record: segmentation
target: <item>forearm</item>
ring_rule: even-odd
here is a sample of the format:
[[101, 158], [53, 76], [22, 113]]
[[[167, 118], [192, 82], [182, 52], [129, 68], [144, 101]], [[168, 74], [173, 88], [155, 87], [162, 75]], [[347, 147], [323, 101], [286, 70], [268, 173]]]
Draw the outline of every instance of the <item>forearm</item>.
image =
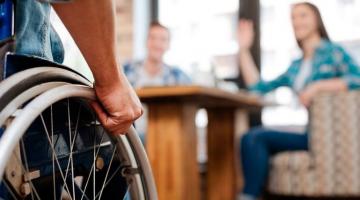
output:
[[257, 83], [259, 80], [259, 72], [253, 59], [249, 50], [241, 50], [239, 53], [239, 60], [240, 68], [241, 72], [243, 75], [244, 80], [247, 86]]
[[333, 79], [322, 80], [315, 83], [314, 82], [314, 87], [315, 87], [317, 92], [328, 92], [343, 91], [347, 91], [348, 89], [348, 87], [345, 81], [341, 79], [337, 78], [333, 78]]
[[53, 6], [71, 34], [90, 67], [95, 79], [96, 84], [104, 86], [110, 85], [115, 82], [123, 82], [124, 77], [123, 73], [119, 70], [119, 65], [116, 58], [117, 54], [115, 41], [115, 14], [114, 5], [112, 0], [78, 0], [65, 4], [57, 4]]

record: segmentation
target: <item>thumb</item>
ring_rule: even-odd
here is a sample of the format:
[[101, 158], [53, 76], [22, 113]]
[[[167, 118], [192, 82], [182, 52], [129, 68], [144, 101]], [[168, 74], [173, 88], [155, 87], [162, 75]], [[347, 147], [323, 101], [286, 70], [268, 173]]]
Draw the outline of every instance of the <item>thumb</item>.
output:
[[98, 102], [94, 101], [93, 100], [90, 104], [94, 110], [101, 124], [106, 125], [107, 119], [108, 118], [107, 114]]

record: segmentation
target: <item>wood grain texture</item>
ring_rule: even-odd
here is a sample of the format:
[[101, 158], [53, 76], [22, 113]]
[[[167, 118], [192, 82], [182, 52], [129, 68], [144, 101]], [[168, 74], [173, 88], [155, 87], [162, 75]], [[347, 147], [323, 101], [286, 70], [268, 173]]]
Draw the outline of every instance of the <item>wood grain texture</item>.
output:
[[236, 182], [235, 141], [234, 142], [235, 137], [234, 133], [235, 127], [234, 123], [235, 113], [234, 109], [213, 108], [207, 109], [208, 113], [208, 159], [207, 170], [208, 168], [207, 177], [207, 192], [206, 197], [210, 200], [235, 199], [236, 189], [237, 182]]
[[200, 185], [197, 161], [197, 157], [195, 121], [196, 107], [192, 105], [170, 104], [153, 104], [149, 105], [149, 121], [146, 146], [149, 158], [153, 171], [158, 190], [159, 200], [170, 200], [200, 199]]

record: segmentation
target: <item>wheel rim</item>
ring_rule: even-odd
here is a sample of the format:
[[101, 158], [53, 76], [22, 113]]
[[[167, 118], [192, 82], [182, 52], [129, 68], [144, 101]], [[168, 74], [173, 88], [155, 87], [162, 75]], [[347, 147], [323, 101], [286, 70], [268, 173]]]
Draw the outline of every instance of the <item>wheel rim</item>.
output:
[[87, 80], [83, 77], [75, 73], [65, 69], [60, 68], [48, 67], [36, 67], [38, 68], [33, 68], [19, 72], [2, 81], [0, 85], [0, 110], [3, 110], [4, 107], [18, 95], [22, 93], [22, 92], [30, 87], [43, 83], [51, 81], [59, 81], [71, 83], [81, 84], [91, 86], [92, 84]]
[[[9, 143], [5, 141], [20, 141], [22, 134], [30, 125], [34, 118], [29, 117], [30, 115], [35, 116], [41, 116], [45, 131], [47, 126], [45, 125], [44, 120], [41, 114], [43, 110], [37, 106], [42, 104], [44, 108], [52, 105], [51, 102], [56, 102], [62, 99], [72, 97], [79, 97], [89, 99], [95, 99], [92, 89], [84, 86], [74, 85], [64, 85], [66, 86], [61, 86], [46, 92], [33, 100], [23, 110], [23, 114], [15, 118], [11, 125], [6, 130], [0, 142], [0, 158], [2, 161], [0, 164], [0, 179], [4, 173], [5, 167], [4, 161], [8, 161], [13, 149], [16, 147], [16, 142]], [[71, 173], [72, 185], [68, 185], [66, 182], [67, 174], [62, 174], [60, 169], [59, 171], [65, 186], [64, 187], [72, 196], [76, 196], [75, 194], [76, 190], [74, 185], [75, 179], [73, 170]], [[117, 144], [121, 144], [120, 147], [127, 146], [134, 149], [134, 144], [129, 144], [126, 137], [136, 137], [133, 132], [127, 136], [123, 136], [112, 138], [113, 141], [117, 141]], [[49, 144], [54, 142], [52, 131], [46, 131], [47, 133]], [[107, 178], [112, 178], [111, 174], [107, 170], [103, 185], [105, 188]], [[53, 165], [58, 165], [58, 168], [61, 169], [59, 159], [54, 158], [53, 161]], [[72, 149], [76, 138], [76, 134], [75, 137], [69, 140], [70, 146]], [[111, 154], [110, 165], [112, 162], [115, 157], [116, 148]], [[99, 151], [95, 152], [96, 148], [94, 150], [94, 165], [95, 163], [95, 159]], [[73, 164], [71, 156], [68, 165], [68, 167]], [[101, 198], [102, 192], [93, 195]], [[139, 195], [136, 199], [144, 199], [144, 196]], [[22, 124], [24, 127], [16, 127], [15, 124]], [[130, 163], [132, 167], [136, 167], [136, 163]], [[36, 196], [36, 191], [35, 189], [31, 195]], [[136, 180], [134, 181], [139, 181], [139, 177], [134, 176]], [[85, 185], [88, 185], [89, 180], [85, 180]], [[86, 199], [86, 197], [82, 194], [81, 199]], [[53, 144], [50, 148], [55, 152]], [[155, 198], [149, 198], [154, 200], [157, 195], [153, 195]], [[129, 160], [137, 160], [134, 157]], [[154, 191], [154, 187], [149, 189]], [[56, 195], [55, 188], [53, 194]], [[96, 172], [93, 169], [91, 173]], [[69, 130], [70, 135], [71, 137], [71, 130]], [[51, 100], [47, 99], [51, 96]], [[71, 166], [71, 170], [75, 169]], [[103, 187], [100, 191], [104, 191]], [[76, 129], [74, 133], [77, 133]], [[148, 169], [143, 171], [149, 171]], [[100, 144], [102, 140], [102, 136], [101, 139]], [[137, 188], [138, 190], [142, 188]], [[110, 166], [107, 168], [110, 169]]]

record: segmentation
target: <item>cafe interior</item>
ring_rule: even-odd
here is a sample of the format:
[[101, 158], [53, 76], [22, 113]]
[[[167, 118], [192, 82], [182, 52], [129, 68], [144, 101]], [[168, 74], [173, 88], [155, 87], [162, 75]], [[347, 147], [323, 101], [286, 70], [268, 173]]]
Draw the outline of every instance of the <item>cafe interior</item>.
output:
[[[134, 123], [146, 151], [156, 185], [159, 200], [193, 200], [300, 199], [360, 199], [360, 94], [356, 90], [356, 83], [357, 69], [360, 62], [360, 0], [354, 0], [180, 0], [116, 0], [116, 14], [118, 59], [122, 64], [122, 69], [135, 89], [144, 107], [144, 115]], [[91, 73], [79, 50], [57, 15], [53, 11], [51, 19], [64, 44], [66, 51], [64, 64], [72, 66], [92, 80]], [[301, 79], [300, 74], [305, 77], [303, 82], [309, 86], [312, 79], [315, 83], [334, 79], [349, 83], [347, 88], [313, 92], [311, 98], [304, 92], [308, 87], [296, 89], [296, 83]], [[322, 35], [315, 47], [300, 38], [312, 26], [326, 27], [327, 36]], [[329, 58], [336, 63], [337, 52], [342, 52], [343, 64], [328, 63]], [[300, 57], [299, 69], [309, 66], [310, 71], [303, 70], [291, 73]], [[349, 79], [342, 78], [342, 69], [351, 67]], [[332, 78], [327, 76], [334, 67], [338, 70]], [[253, 84], [254, 76], [259, 83]], [[320, 13], [321, 24], [316, 11]], [[315, 9], [304, 2], [314, 5]], [[307, 47], [314, 49], [307, 52]]]

